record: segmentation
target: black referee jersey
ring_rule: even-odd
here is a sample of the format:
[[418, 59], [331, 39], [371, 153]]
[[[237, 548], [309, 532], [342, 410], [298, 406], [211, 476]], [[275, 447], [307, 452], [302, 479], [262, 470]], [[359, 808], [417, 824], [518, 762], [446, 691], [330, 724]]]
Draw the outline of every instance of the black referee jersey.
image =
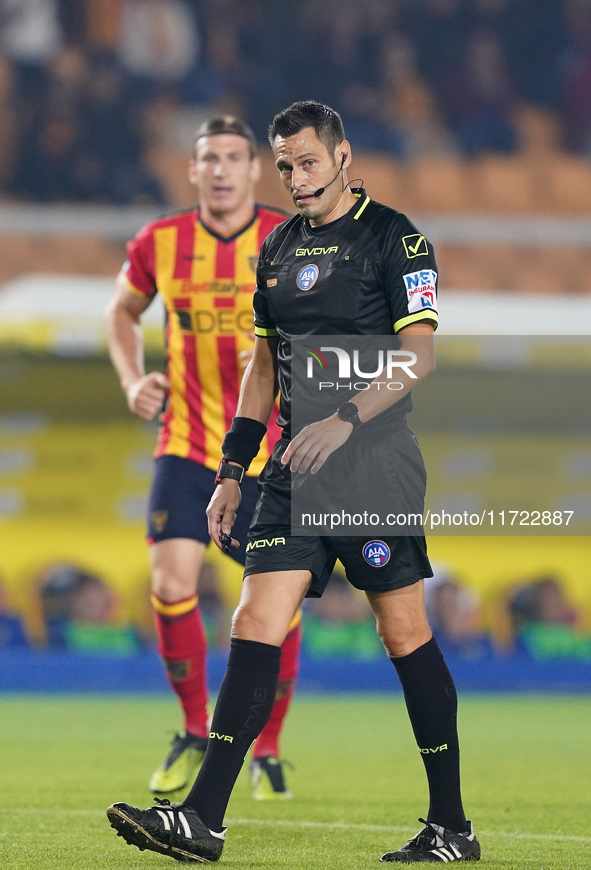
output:
[[[358, 200], [347, 214], [325, 226], [311, 227], [307, 219], [298, 215], [279, 225], [263, 242], [257, 272], [257, 286], [254, 296], [255, 334], [260, 337], [278, 337], [278, 376], [281, 395], [279, 424], [289, 437], [291, 414], [291, 344], [293, 339], [316, 335], [393, 335], [410, 324], [425, 320], [437, 325], [437, 268], [432, 246], [404, 214], [373, 201], [361, 187], [352, 191]], [[408, 395], [396, 404], [398, 414], [406, 413], [413, 406]]]

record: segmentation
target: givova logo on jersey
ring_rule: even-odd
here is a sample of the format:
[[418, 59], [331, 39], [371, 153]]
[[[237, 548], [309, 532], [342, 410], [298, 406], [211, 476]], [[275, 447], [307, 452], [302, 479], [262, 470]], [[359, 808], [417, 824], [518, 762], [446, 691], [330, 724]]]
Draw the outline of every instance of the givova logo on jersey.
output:
[[425, 308], [437, 309], [436, 291], [437, 273], [433, 270], [428, 269], [406, 274], [403, 277], [408, 299], [408, 307], [409, 313], [419, 312]]

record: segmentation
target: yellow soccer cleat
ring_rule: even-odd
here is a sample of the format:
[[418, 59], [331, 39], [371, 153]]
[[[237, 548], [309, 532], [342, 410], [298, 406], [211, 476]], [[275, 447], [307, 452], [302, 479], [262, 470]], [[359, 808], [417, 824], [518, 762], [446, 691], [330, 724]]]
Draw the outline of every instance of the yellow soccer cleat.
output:
[[153, 774], [149, 783], [149, 790], [156, 795], [170, 795], [192, 785], [202, 762], [207, 744], [207, 739], [198, 737], [187, 733], [183, 735], [177, 733], [173, 740], [169, 754]]
[[283, 773], [283, 763], [275, 755], [251, 760], [250, 775], [253, 796], [254, 800], [280, 800], [289, 799], [293, 796], [286, 786]]

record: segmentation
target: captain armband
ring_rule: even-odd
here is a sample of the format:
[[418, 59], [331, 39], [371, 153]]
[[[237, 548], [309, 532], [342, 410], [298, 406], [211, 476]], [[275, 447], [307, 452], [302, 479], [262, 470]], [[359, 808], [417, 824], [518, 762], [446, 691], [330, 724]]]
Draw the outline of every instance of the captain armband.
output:
[[246, 417], [234, 417], [230, 429], [226, 434], [222, 444], [223, 459], [227, 462], [235, 462], [241, 465], [246, 471], [258, 453], [261, 442], [267, 431], [267, 427], [259, 421]]

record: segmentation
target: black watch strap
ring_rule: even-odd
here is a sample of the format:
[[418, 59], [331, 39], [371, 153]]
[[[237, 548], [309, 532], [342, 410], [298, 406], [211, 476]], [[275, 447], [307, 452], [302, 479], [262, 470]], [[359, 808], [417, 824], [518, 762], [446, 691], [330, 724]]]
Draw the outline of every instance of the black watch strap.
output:
[[227, 459], [222, 459], [220, 462], [215, 480], [215, 484], [218, 485], [223, 479], [227, 478], [235, 480], [240, 484], [242, 483], [245, 473], [245, 468], [239, 465], [231, 464]]
[[359, 417], [357, 406], [351, 402], [344, 402], [338, 407], [337, 412], [338, 417], [343, 421], [351, 423], [354, 430], [363, 424]]

